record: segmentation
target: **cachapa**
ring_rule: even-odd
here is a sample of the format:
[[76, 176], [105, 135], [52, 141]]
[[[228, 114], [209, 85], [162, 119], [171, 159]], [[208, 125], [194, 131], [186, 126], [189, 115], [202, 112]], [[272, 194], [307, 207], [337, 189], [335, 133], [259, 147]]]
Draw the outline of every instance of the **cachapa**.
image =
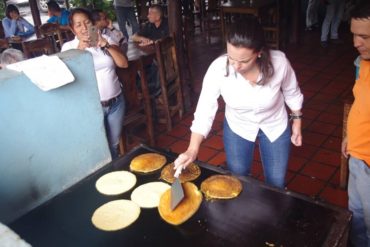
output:
[[177, 206], [172, 212], [171, 207], [171, 189], [169, 189], [163, 193], [160, 199], [159, 205], [158, 207], [159, 213], [162, 219], [169, 223], [173, 225], [178, 225], [183, 223], [186, 221], [196, 213], [200, 206], [202, 201], [202, 193], [198, 189], [196, 185], [190, 182], [187, 182], [182, 184], [184, 192], [184, 198]]
[[166, 157], [162, 155], [155, 153], [147, 153], [136, 156], [134, 159], [133, 158], [130, 164], [130, 170], [136, 172], [143, 173], [147, 173], [155, 171], [163, 167], [166, 163]]
[[[183, 169], [180, 175], [179, 179], [181, 183], [192, 181], [199, 177], [201, 173], [199, 166], [194, 163], [189, 164], [184, 171]], [[161, 172], [161, 179], [162, 179], [167, 182], [172, 183], [173, 183], [175, 179], [174, 176], [175, 171], [174, 168], [174, 163], [170, 163], [163, 168]]]
[[137, 180], [135, 175], [132, 173], [128, 171], [114, 171], [116, 172], [111, 172], [104, 175], [97, 180], [95, 185], [97, 190], [101, 193], [107, 195], [118, 195], [123, 193], [129, 190], [135, 185]]
[[171, 187], [167, 183], [161, 182], [150, 182], [137, 187], [131, 194], [131, 200], [138, 204], [141, 208], [151, 208], [158, 207], [160, 198], [163, 193]]
[[201, 183], [201, 190], [204, 194], [207, 200], [208, 199], [229, 199], [237, 197], [240, 193], [242, 189], [242, 185], [241, 183], [236, 177], [228, 175], [214, 175], [210, 177], [209, 177]]
[[137, 220], [140, 214], [140, 207], [135, 203], [129, 200], [115, 200], [102, 205], [102, 206], [95, 210], [91, 220], [94, 226], [101, 230], [108, 231], [113, 231], [122, 229], [130, 225]]

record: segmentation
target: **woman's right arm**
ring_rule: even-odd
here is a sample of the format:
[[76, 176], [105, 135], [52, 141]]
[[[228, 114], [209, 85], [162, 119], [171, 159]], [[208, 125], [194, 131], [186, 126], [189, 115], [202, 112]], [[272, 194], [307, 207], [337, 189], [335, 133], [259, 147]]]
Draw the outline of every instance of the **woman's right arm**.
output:
[[226, 62], [221, 61], [218, 59], [212, 63], [207, 72], [204, 78], [203, 83], [202, 90], [198, 102], [196, 110], [194, 114], [194, 120], [192, 124], [191, 131], [192, 131], [189, 145], [187, 149], [184, 153], [180, 154], [174, 163], [176, 168], [181, 166], [184, 168], [190, 164], [197, 158], [200, 146], [202, 142], [207, 136], [211, 129], [214, 118], [218, 108], [218, 99], [221, 92], [220, 88], [224, 70]]
[[200, 145], [204, 138], [204, 136], [200, 134], [192, 132], [189, 145], [186, 151], [178, 156], [174, 163], [176, 169], [181, 166], [184, 168], [182, 169], [184, 169], [196, 159], [199, 151]]
[[3, 26], [5, 35], [5, 37], [10, 37], [15, 35], [17, 25], [16, 24], [16, 20], [12, 20], [7, 18], [5, 20], [4, 18], [2, 22]]

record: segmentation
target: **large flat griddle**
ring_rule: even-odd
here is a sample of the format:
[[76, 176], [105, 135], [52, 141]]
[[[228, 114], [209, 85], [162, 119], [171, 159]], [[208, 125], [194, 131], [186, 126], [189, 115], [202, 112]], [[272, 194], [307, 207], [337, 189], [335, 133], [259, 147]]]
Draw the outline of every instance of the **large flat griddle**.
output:
[[[190, 220], [179, 226], [172, 226], [162, 220], [159, 215], [157, 209], [142, 209], [139, 219], [132, 225], [125, 229], [112, 232], [106, 232], [96, 229], [91, 222], [91, 217], [95, 209], [107, 202], [117, 199], [129, 199], [132, 190], [120, 196], [104, 196], [95, 189], [95, 183], [98, 178], [108, 172], [116, 170], [128, 170], [130, 162], [137, 155], [149, 152], [155, 152], [165, 155], [169, 163], [173, 161], [178, 155], [164, 150], [154, 149], [143, 145], [136, 148], [123, 157], [111, 163], [66, 191], [8, 225], [23, 238], [35, 247], [57, 247], [86, 246], [91, 247], [98, 246], [102, 247], [153, 246], [258, 246], [292, 246], [345, 246], [351, 215], [347, 210], [314, 201], [307, 197], [290, 192], [280, 190], [269, 187], [260, 182], [248, 177], [239, 177], [243, 184], [243, 190], [237, 198], [230, 200], [203, 201], [199, 210]], [[198, 162], [201, 168], [201, 176], [194, 182], [198, 187], [205, 178], [215, 174], [227, 174], [226, 170]], [[144, 183], [159, 180], [160, 171], [149, 175], [137, 175], [138, 180], [135, 188]]]

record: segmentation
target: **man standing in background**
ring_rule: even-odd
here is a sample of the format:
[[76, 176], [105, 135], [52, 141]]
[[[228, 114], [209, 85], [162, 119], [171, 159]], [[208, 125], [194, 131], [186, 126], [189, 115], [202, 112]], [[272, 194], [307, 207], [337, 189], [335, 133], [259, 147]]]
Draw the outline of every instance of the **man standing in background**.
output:
[[126, 22], [128, 22], [132, 29], [132, 34], [133, 34], [139, 31], [139, 24], [136, 17], [135, 13], [135, 9], [134, 0], [114, 0], [113, 6], [114, 4], [117, 19], [120, 30], [122, 31], [124, 35], [127, 39], [128, 41], [129, 36], [126, 27]]
[[339, 39], [338, 30], [341, 23], [344, 11], [345, 1], [346, 0], [323, 0], [323, 1], [326, 6], [326, 12], [325, 17], [322, 24], [321, 35], [321, 46], [325, 48], [328, 46], [329, 42], [328, 38], [330, 38], [330, 42], [334, 44], [339, 44], [343, 41]]
[[318, 0], [309, 0], [306, 12], [306, 29], [307, 31], [311, 31], [316, 28], [318, 27], [319, 20], [318, 19], [318, 13], [320, 1]]

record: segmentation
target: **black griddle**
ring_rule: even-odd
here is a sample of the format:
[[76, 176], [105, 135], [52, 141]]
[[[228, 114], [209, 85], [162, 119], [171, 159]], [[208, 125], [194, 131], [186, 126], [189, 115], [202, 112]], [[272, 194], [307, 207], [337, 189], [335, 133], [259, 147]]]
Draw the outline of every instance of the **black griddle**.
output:
[[[250, 177], [237, 177], [242, 181], [243, 190], [237, 198], [229, 200], [203, 201], [197, 213], [185, 223], [179, 226], [172, 226], [161, 219], [157, 209], [142, 209], [138, 220], [127, 228], [112, 232], [100, 231], [91, 224], [91, 217], [96, 208], [107, 202], [118, 199], [129, 199], [132, 190], [119, 196], [106, 196], [99, 193], [95, 188], [95, 183], [98, 178], [109, 172], [117, 170], [129, 170], [130, 161], [139, 154], [154, 152], [162, 154], [167, 157], [168, 162], [172, 162], [178, 155], [168, 151], [141, 145], [132, 150], [125, 156], [110, 163], [64, 192], [11, 223], [9, 227], [17, 233], [34, 247], [61, 247], [84, 246], [90, 247], [99, 246], [105, 247], [156, 246], [172, 246], [176, 247], [187, 246], [270, 246], [283, 247], [296, 246], [302, 247], [307, 246], [317, 247], [322, 246], [346, 246], [351, 213], [347, 210], [316, 201], [299, 194], [270, 187]], [[201, 181], [210, 176], [216, 174], [229, 174], [226, 170], [200, 162], [196, 162], [201, 168], [201, 176], [193, 182], [200, 188]], [[147, 175], [137, 175], [137, 183], [134, 188], [142, 184], [153, 181], [159, 181], [160, 171]]]

